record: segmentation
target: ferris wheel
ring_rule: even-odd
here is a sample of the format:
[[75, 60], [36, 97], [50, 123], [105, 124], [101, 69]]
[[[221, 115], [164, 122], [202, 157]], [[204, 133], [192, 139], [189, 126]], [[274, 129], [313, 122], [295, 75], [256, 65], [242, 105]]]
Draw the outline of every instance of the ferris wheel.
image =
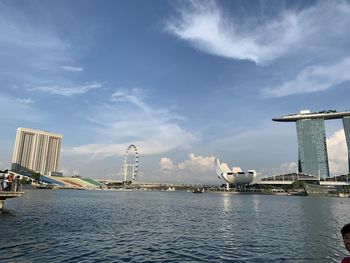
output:
[[[124, 177], [123, 181], [124, 183], [127, 182], [127, 177], [131, 172], [131, 181], [132, 183], [135, 179], [137, 175], [138, 171], [138, 151], [135, 145], [131, 144], [127, 149], [124, 157], [123, 166], [123, 171]], [[130, 152], [131, 151], [135, 154], [132, 156]]]

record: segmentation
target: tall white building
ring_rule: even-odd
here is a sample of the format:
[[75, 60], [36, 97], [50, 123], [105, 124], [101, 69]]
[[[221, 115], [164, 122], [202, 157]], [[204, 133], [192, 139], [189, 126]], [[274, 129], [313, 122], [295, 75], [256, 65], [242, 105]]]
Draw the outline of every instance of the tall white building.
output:
[[19, 173], [34, 172], [38, 172], [43, 175], [48, 175], [52, 172], [58, 171], [59, 167], [62, 135], [43, 131], [24, 128], [18, 128], [17, 130], [12, 162], [11, 170]]

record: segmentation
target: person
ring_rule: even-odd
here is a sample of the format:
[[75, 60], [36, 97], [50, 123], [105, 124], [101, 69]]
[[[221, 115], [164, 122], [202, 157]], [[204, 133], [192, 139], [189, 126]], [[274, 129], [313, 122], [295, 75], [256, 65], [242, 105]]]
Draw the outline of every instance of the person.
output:
[[2, 181], [2, 185], [3, 191], [8, 191], [8, 177], [9, 176], [5, 175], [3, 180]]
[[0, 174], [0, 191], [3, 191], [3, 182], [5, 178], [5, 176]]
[[15, 192], [18, 192], [19, 190], [19, 176], [14, 176], [13, 182], [14, 186], [13, 188]]
[[[343, 239], [344, 245], [348, 252], [350, 252], [350, 223], [345, 225], [344, 225], [341, 230], [341, 232]], [[341, 263], [350, 263], [350, 258], [349, 256], [342, 259]]]
[[6, 168], [4, 171], [0, 170], [0, 191], [6, 191], [8, 186], [7, 175], [6, 175], [8, 171]]
[[7, 192], [8, 191], [12, 191], [13, 189], [13, 175], [11, 174], [9, 174], [7, 178], [8, 180]]

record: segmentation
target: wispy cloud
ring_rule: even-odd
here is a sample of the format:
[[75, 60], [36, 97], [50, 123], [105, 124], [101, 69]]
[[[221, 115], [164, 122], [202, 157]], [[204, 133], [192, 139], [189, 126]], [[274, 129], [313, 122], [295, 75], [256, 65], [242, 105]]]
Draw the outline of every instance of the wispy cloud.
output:
[[110, 102], [124, 102], [129, 103], [141, 109], [142, 110], [147, 111], [151, 110], [142, 100], [144, 95], [141, 89], [134, 88], [130, 90], [125, 90], [121, 89], [114, 92], [111, 96]]
[[69, 50], [69, 44], [67, 43], [51, 30], [40, 25], [34, 25], [28, 22], [28, 18], [17, 10], [6, 4], [0, 2], [0, 30], [1, 34], [0, 43], [0, 52], [1, 60], [0, 65], [6, 65], [6, 72], [12, 72], [17, 76], [21, 76], [21, 72], [29, 72], [37, 74], [42, 71], [54, 71], [60, 64], [70, 62], [72, 59]]
[[55, 95], [67, 96], [69, 97], [71, 96], [84, 94], [90, 91], [90, 90], [99, 89], [103, 87], [103, 83], [93, 82], [89, 83], [87, 83], [83, 85], [78, 85], [74, 86], [70, 85], [64, 86], [55, 85], [49, 86], [41, 86], [33, 88], [30, 89], [33, 91], [39, 91]]
[[67, 71], [74, 72], [78, 72], [83, 71], [83, 68], [81, 67], [67, 66], [62, 66], [61, 68]]
[[260, 21], [252, 18], [246, 17], [244, 22], [232, 19], [229, 14], [225, 15], [223, 10], [218, 6], [217, 2], [211, 1], [191, 1], [185, 6], [179, 8], [177, 16], [167, 21], [166, 29], [181, 39], [188, 42], [197, 49], [207, 53], [233, 59], [246, 60], [250, 60], [258, 64], [263, 64], [288, 54], [292, 54], [297, 51], [308, 52], [324, 52], [326, 48], [334, 49], [337, 44], [333, 44], [335, 39], [348, 41], [348, 29], [350, 25], [350, 7], [348, 2], [344, 1], [319, 1], [315, 5], [303, 10], [282, 10], [278, 16]]
[[277, 97], [281, 97], [294, 94], [309, 93], [319, 91], [326, 90], [344, 82], [350, 81], [350, 57], [346, 57], [341, 62], [329, 65], [322, 65], [310, 66], [306, 68], [299, 73], [294, 80], [288, 81], [284, 83], [280, 86], [263, 90], [263, 94], [266, 96]]
[[28, 122], [39, 123], [46, 118], [45, 114], [40, 112], [32, 107], [32, 99], [17, 99], [6, 95], [0, 94], [0, 111], [2, 115], [2, 121], [15, 121]]
[[91, 82], [83, 84], [66, 84], [73, 82], [67, 72], [80, 72], [84, 70], [82, 66], [75, 66], [75, 54], [71, 45], [68, 39], [62, 37], [57, 31], [57, 29], [52, 27], [46, 16], [41, 16], [40, 12], [37, 13], [39, 17], [33, 19], [30, 12], [21, 12], [21, 8], [16, 8], [10, 4], [0, 3], [0, 30], [1, 34], [0, 43], [0, 77], [8, 86], [15, 85], [21, 89], [28, 89], [30, 87], [34, 90], [65, 96], [71, 96], [85, 93], [92, 89], [100, 88], [103, 84], [96, 82]]
[[224, 57], [241, 60], [251, 60], [258, 64], [264, 63], [274, 59], [280, 56], [288, 50], [290, 45], [298, 41], [301, 36], [298, 20], [295, 14], [290, 13], [274, 21], [262, 25], [258, 25], [254, 28], [241, 28], [239, 23], [232, 20], [228, 17], [224, 16], [223, 12], [217, 4], [213, 1], [191, 1], [188, 6], [179, 10], [178, 17], [172, 19], [168, 21], [166, 29], [170, 32], [182, 39], [189, 42], [196, 48], [207, 53]]
[[153, 155], [171, 151], [181, 148], [185, 148], [192, 143], [197, 140], [196, 136], [180, 127], [179, 116], [167, 109], [162, 109], [156, 108], [147, 103], [140, 94], [144, 93], [140, 89], [125, 90], [118, 90], [112, 94], [110, 103], [105, 103], [97, 105], [92, 105], [90, 111], [86, 112], [87, 117], [95, 128], [96, 132], [101, 135], [101, 139], [96, 143], [64, 149], [67, 153], [82, 154], [89, 155], [94, 158], [103, 158], [115, 155], [123, 155], [126, 149], [129, 144], [135, 144], [142, 155]]
[[[167, 30], [181, 39], [188, 42], [197, 49], [210, 54], [240, 60], [249, 60], [259, 64], [266, 64], [278, 59], [282, 65], [290, 64], [295, 57], [299, 57], [299, 64], [293, 64], [292, 71], [297, 72], [294, 79], [285, 80], [282, 76], [282, 84], [268, 87], [261, 90], [264, 97], [281, 97], [296, 94], [310, 93], [329, 89], [350, 80], [349, 68], [350, 64], [349, 50], [350, 42], [349, 28], [350, 24], [350, 2], [341, 0], [335, 1], [319, 1], [305, 9], [293, 10], [282, 10], [274, 17], [266, 17], [259, 19], [246, 16], [242, 22], [234, 16], [230, 17], [215, 1], [191, 1], [184, 7], [180, 7], [176, 17], [167, 21]], [[309, 64], [312, 57], [313, 64]]]
[[24, 104], [33, 104], [34, 102], [32, 99], [28, 98], [24, 99], [20, 98], [17, 98], [16, 101], [17, 101]]

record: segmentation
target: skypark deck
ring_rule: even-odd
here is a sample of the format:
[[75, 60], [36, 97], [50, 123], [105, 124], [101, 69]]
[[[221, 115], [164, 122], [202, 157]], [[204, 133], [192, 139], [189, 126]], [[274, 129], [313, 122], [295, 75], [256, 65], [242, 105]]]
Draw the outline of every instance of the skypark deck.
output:
[[338, 119], [350, 116], [350, 111], [342, 111], [338, 112], [335, 110], [331, 110], [315, 112], [311, 112], [307, 110], [306, 110], [296, 114], [292, 114], [279, 117], [271, 119], [274, 121], [281, 122], [294, 122], [298, 120], [305, 119], [325, 119], [323, 120]]

